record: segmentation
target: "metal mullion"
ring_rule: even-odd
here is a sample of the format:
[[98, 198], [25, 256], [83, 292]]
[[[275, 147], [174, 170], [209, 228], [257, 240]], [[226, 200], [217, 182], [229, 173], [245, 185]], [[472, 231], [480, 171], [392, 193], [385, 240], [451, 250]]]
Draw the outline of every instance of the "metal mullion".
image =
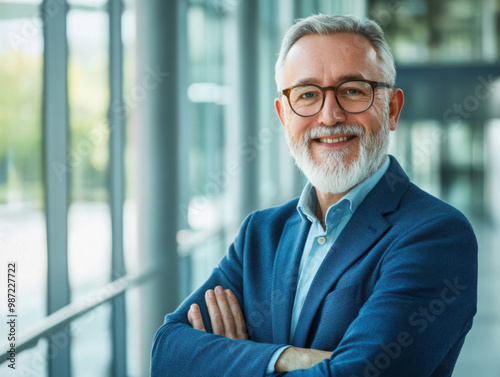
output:
[[[56, 5], [46, 0], [42, 4], [42, 16], [44, 23], [43, 113], [43, 142], [44, 164], [45, 202], [47, 237], [47, 310], [49, 315], [69, 304], [70, 300], [70, 291], [68, 271], [68, 228], [67, 221], [69, 198], [69, 168], [67, 159], [68, 129], [67, 57], [68, 53], [66, 30], [67, 5], [65, 0], [59, 0]], [[51, 377], [67, 377], [71, 375], [70, 351], [70, 337], [68, 332], [63, 329], [49, 336], [48, 350], [58, 349], [48, 359], [48, 372]], [[61, 338], [66, 340], [65, 345], [61, 346]]]
[[[191, 191], [189, 179], [190, 176], [189, 171], [190, 167], [189, 160], [190, 147], [189, 143], [192, 134], [191, 125], [192, 123], [189, 102], [187, 95], [189, 83], [189, 59], [187, 47], [188, 45], [188, 22], [178, 22], [177, 30], [178, 32], [178, 53], [177, 55], [178, 67], [185, 67], [178, 72], [178, 101], [179, 124], [184, 125], [178, 128], [178, 171], [184, 174], [178, 174], [178, 200], [181, 205], [179, 205], [178, 229], [189, 229], [188, 214], [188, 207], [191, 196]], [[193, 271], [192, 270], [192, 258], [191, 253], [188, 253], [180, 259], [179, 276], [180, 296], [183, 300], [192, 290], [191, 284]], [[178, 2], [178, 20], [187, 20], [188, 11], [190, 4], [185, 1]]]
[[177, 251], [178, 179], [179, 175], [178, 162], [178, 129], [179, 125], [178, 92], [178, 78], [186, 67], [179, 67], [176, 57], [178, 52], [178, 1], [149, 0], [137, 2], [137, 14], [138, 78], [145, 89], [149, 88], [143, 100], [138, 104], [140, 117], [139, 137], [140, 168], [139, 175], [140, 186], [139, 195], [139, 242], [143, 264], [158, 266], [162, 272], [157, 278], [140, 291], [141, 304], [139, 308], [141, 312], [139, 355], [140, 375], [149, 375], [149, 365], [151, 357], [151, 345], [154, 334], [163, 323], [165, 314], [174, 311], [179, 303], [179, 257]]
[[[109, 190], [112, 232], [112, 266], [111, 278], [116, 279], [125, 275], [125, 268], [123, 238], [123, 208], [125, 197], [125, 172], [124, 161], [125, 127], [123, 107], [123, 47], [121, 35], [123, 5], [122, 0], [108, 0], [109, 22], [109, 73], [110, 107], [108, 114], [110, 131], [109, 140], [110, 155], [109, 170]], [[125, 295], [123, 292], [112, 300], [112, 351], [113, 355], [112, 366], [112, 375], [117, 377], [126, 376], [126, 316]]]
[[[258, 151], [259, 145], [258, 135], [259, 131], [258, 126], [259, 117], [258, 94], [257, 80], [258, 62], [258, 36], [256, 32], [259, 28], [258, 17], [258, 9], [252, 0], [243, 0], [239, 5], [236, 10], [238, 54], [239, 58], [238, 69], [239, 88], [244, 88], [245, 96], [238, 96], [240, 113], [239, 125], [241, 128], [241, 137], [240, 142], [244, 145], [248, 145]], [[241, 196], [242, 200], [239, 210], [239, 216], [241, 220], [258, 207], [258, 189], [259, 185], [258, 164], [258, 157], [250, 158], [242, 155], [240, 162], [242, 167], [241, 186]]]

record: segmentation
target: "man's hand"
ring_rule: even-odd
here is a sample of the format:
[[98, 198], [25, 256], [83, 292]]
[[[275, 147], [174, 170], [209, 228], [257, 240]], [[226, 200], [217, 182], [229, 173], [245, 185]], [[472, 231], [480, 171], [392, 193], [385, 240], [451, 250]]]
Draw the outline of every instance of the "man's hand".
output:
[[275, 365], [275, 372], [289, 372], [300, 369], [308, 369], [326, 359], [330, 358], [332, 352], [325, 351], [314, 349], [308, 349], [293, 347], [289, 347], [279, 357]]
[[[213, 334], [221, 335], [231, 339], [248, 339], [245, 320], [238, 301], [233, 292], [229, 289], [224, 290], [221, 286], [217, 286], [214, 290], [208, 290], [205, 295], [205, 299], [209, 314], [213, 332]], [[283, 352], [278, 359], [275, 366], [275, 372], [288, 372], [299, 369], [307, 369], [324, 360], [330, 358], [332, 352], [323, 351], [314, 349], [307, 349], [294, 347], [290, 347]], [[192, 304], [188, 313], [188, 319], [191, 326], [195, 329], [206, 332], [206, 330], [198, 304]]]
[[[211, 322], [213, 334], [221, 335], [231, 339], [248, 339], [245, 320], [238, 301], [233, 292], [229, 289], [224, 290], [221, 286], [217, 286], [214, 290], [208, 290], [205, 295], [205, 299]], [[189, 322], [194, 329], [200, 330], [206, 332], [206, 330], [198, 304], [192, 304], [188, 313], [188, 318]]]

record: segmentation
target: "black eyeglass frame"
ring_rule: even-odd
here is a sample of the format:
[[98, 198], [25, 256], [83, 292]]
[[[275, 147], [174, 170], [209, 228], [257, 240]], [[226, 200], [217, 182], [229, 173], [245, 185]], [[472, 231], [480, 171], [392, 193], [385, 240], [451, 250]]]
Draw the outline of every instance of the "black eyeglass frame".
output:
[[[293, 86], [283, 89], [280, 93], [283, 95], [285, 95], [291, 108], [294, 113], [302, 117], [311, 117], [317, 115], [323, 108], [326, 96], [325, 93], [326, 90], [333, 90], [335, 98], [338, 105], [342, 110], [348, 113], [354, 114], [358, 114], [367, 111], [372, 105], [374, 101], [375, 95], [375, 88], [379, 87], [383, 87], [392, 88], [392, 85], [387, 83], [368, 80], [360, 80], [346, 80], [342, 82], [335, 86], [330, 86], [322, 87], [318, 85], [314, 84], [301, 84]], [[346, 110], [340, 103], [337, 97], [337, 90], [339, 87], [348, 82], [364, 82], [368, 84], [372, 87], [372, 98], [370, 103], [367, 108], [361, 111], [354, 112]], [[289, 95], [291, 91], [295, 88], [304, 86], [313, 86], [321, 90], [323, 96], [321, 105], [319, 109], [316, 113], [309, 115], [302, 115], [296, 112], [291, 103]]]

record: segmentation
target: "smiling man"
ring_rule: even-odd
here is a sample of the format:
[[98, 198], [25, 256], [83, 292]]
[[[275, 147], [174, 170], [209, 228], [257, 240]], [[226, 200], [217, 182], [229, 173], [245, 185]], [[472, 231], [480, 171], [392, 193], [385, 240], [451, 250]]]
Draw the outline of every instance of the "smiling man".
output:
[[275, 104], [292, 155], [308, 181], [300, 197], [281, 206], [253, 213], [246, 218], [235, 241], [205, 284], [184, 301], [175, 313], [167, 315], [165, 323], [157, 332], [153, 347], [151, 376], [273, 376], [392, 377], [450, 377], [476, 310], [477, 266], [477, 244], [472, 228], [461, 213], [413, 185], [394, 157], [387, 155], [390, 131], [395, 131], [404, 100], [402, 90], [395, 88], [394, 60], [380, 28], [373, 21], [347, 16], [315, 15], [297, 22], [285, 35], [276, 66], [276, 78], [279, 94]]

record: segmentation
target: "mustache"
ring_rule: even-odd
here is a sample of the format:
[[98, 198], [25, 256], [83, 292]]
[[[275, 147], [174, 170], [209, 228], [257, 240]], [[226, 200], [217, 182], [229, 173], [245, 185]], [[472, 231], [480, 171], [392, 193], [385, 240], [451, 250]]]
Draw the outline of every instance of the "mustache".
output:
[[365, 129], [361, 125], [355, 124], [350, 125], [344, 124], [338, 124], [334, 126], [319, 126], [309, 130], [305, 133], [304, 137], [304, 141], [309, 142], [317, 138], [324, 136], [331, 136], [341, 134], [346, 134], [353, 135], [357, 136], [361, 138], [365, 136]]

